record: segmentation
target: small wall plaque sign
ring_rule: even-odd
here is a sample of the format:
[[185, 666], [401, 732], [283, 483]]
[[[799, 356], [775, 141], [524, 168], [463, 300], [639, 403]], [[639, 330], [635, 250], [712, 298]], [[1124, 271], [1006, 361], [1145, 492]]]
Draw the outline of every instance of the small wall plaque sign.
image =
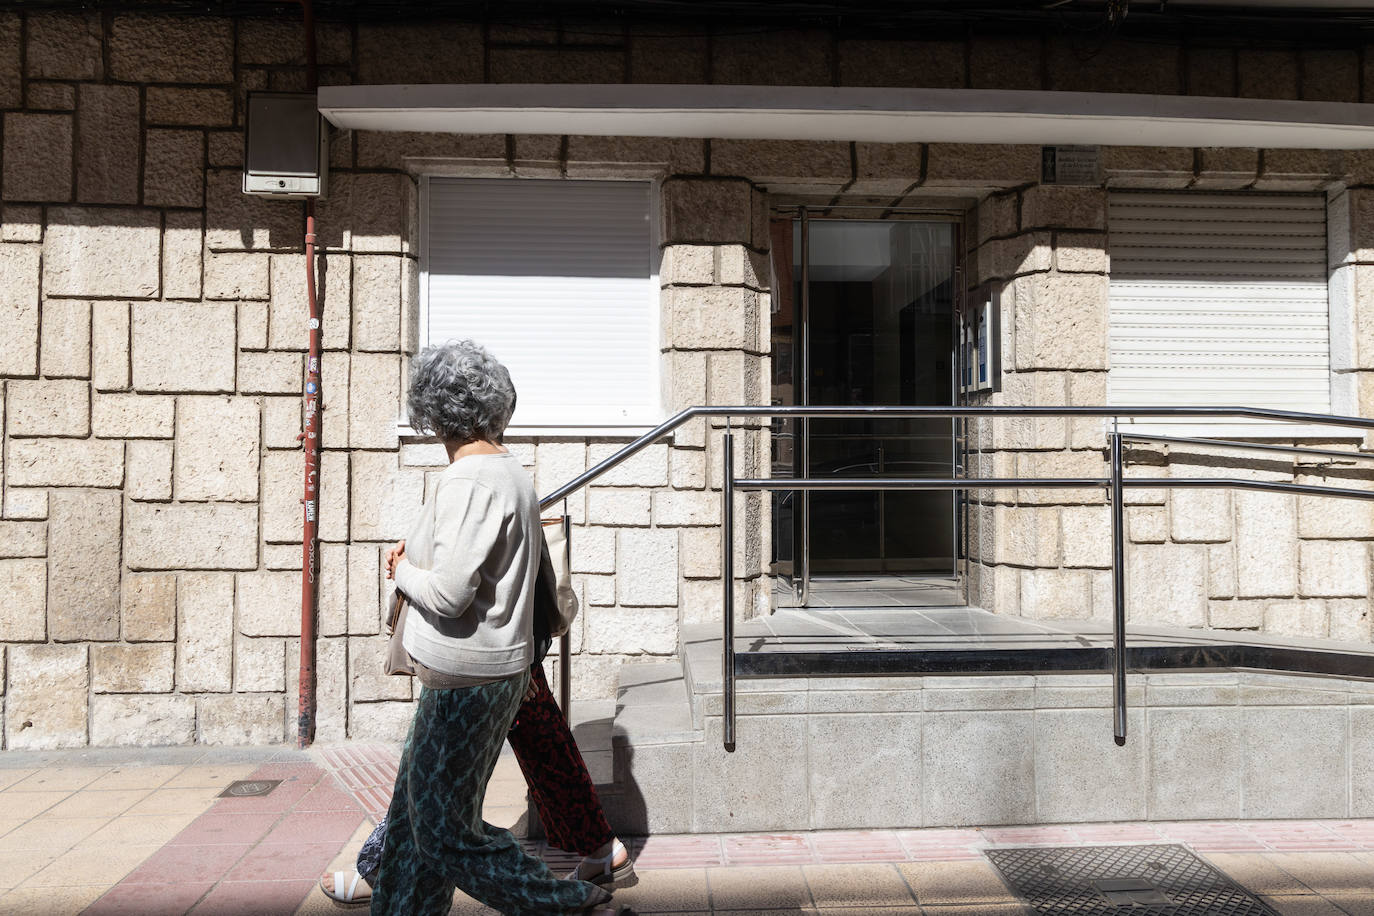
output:
[[1093, 186], [1101, 183], [1100, 146], [1042, 146], [1042, 168], [1041, 183], [1046, 184]]

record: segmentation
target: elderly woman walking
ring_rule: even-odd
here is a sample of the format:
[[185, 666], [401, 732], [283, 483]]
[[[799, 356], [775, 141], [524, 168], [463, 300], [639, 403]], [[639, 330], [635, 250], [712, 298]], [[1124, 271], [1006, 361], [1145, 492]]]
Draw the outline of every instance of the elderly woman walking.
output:
[[527, 688], [532, 654], [532, 607], [542, 536], [534, 487], [520, 462], [498, 443], [509, 419], [515, 394], [507, 370], [479, 345], [465, 341], [425, 349], [415, 358], [407, 404], [411, 426], [442, 438], [450, 461], [410, 535], [388, 553], [388, 569], [410, 604], [403, 639], [423, 687], [397, 775], [371, 913], [392, 916], [447, 914], [455, 887], [508, 916], [581, 912], [611, 913], [609, 892], [587, 881], [556, 879], [542, 862], [525, 854], [512, 834], [481, 821], [482, 800], [500, 749]]

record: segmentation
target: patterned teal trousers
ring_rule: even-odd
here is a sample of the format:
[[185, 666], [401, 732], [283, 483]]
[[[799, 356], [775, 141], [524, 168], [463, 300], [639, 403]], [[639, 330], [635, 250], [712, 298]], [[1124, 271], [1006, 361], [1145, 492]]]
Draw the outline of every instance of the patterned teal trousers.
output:
[[370, 905], [373, 916], [444, 916], [449, 912], [455, 887], [506, 916], [535, 916], [579, 911], [595, 887], [589, 883], [556, 879], [541, 860], [528, 856], [511, 833], [481, 820], [483, 798], [500, 751], [528, 683], [528, 672], [506, 680], [468, 688], [423, 689], [402, 758], [389, 811], [380, 871]]

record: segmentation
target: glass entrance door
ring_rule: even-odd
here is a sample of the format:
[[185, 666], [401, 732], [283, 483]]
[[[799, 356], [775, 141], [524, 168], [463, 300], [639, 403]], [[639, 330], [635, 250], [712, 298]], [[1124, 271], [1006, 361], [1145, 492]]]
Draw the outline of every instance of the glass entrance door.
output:
[[[827, 220], [801, 218], [775, 228], [774, 245], [791, 243], [792, 263], [778, 273], [792, 275], [791, 289], [773, 312], [774, 402], [832, 406], [953, 404], [952, 335], [954, 303], [955, 225], [947, 223], [894, 220]], [[835, 576], [954, 576], [954, 495], [948, 491], [775, 493], [775, 551], [779, 572], [796, 578]], [[775, 474], [825, 477], [954, 477], [952, 420], [786, 420], [775, 424]]]

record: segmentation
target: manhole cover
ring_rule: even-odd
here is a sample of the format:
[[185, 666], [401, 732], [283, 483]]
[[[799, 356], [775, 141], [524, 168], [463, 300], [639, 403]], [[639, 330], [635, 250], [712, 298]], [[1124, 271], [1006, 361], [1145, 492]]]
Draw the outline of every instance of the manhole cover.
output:
[[1165, 916], [1278, 916], [1277, 913], [1183, 847], [1176, 845], [1130, 845], [1097, 847], [1026, 847], [986, 849], [984, 853], [1018, 894], [1043, 916], [1121, 916], [1126, 913]]
[[282, 780], [240, 780], [231, 783], [218, 797], [224, 798], [229, 797], [258, 797], [268, 795], [280, 784]]

